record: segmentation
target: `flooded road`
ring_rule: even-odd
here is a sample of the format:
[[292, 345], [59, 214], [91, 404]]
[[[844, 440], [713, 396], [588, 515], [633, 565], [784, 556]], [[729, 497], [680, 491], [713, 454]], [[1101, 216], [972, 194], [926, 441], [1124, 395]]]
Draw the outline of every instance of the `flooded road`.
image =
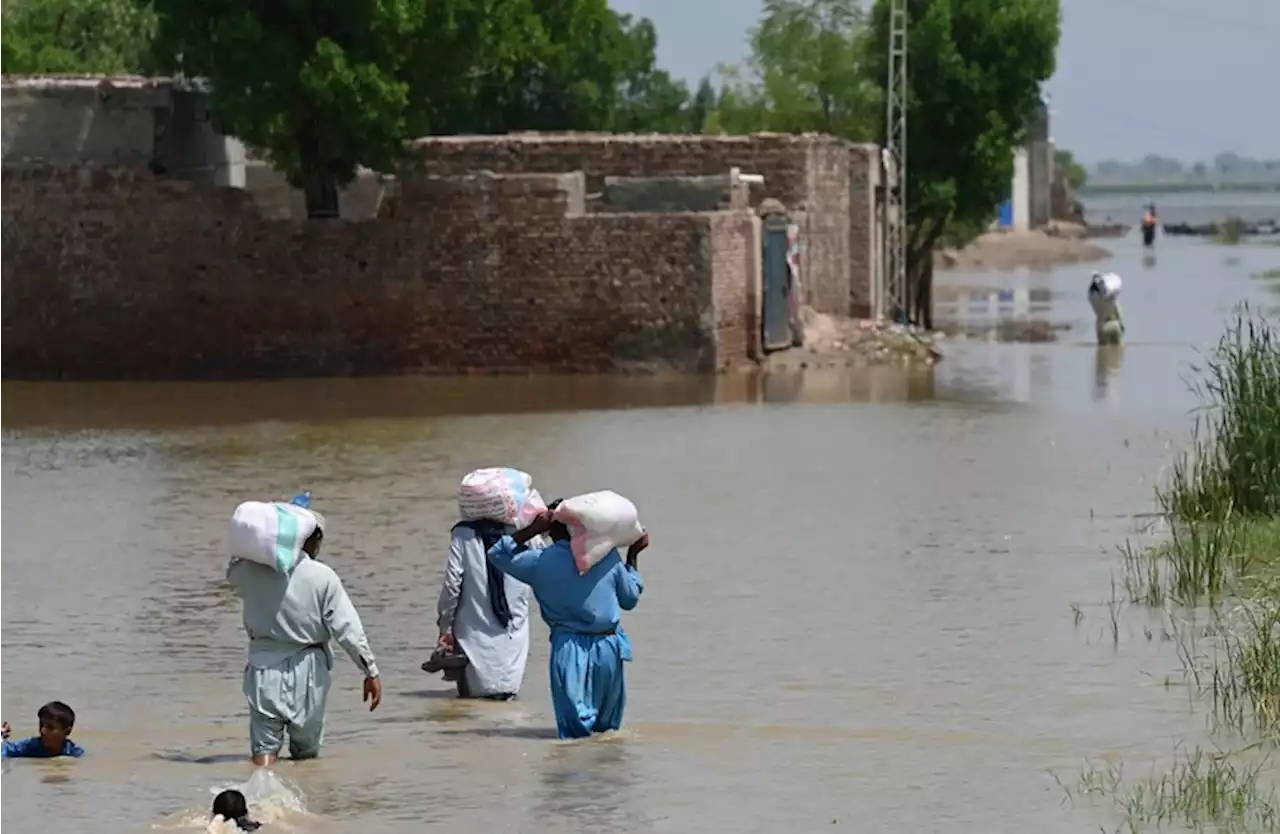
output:
[[[507, 832], [895, 831], [1080, 832], [1111, 820], [1105, 809], [1066, 808], [1050, 770], [1069, 776], [1088, 758], [1121, 757], [1135, 769], [1203, 736], [1204, 716], [1162, 680], [1180, 666], [1168, 644], [1145, 641], [1137, 614], [1124, 614], [1114, 644], [1107, 602], [1117, 546], [1151, 505], [1151, 483], [1187, 431], [1186, 363], [1214, 340], [1236, 301], [1280, 305], [1249, 273], [1280, 264], [1280, 250], [1165, 241], [1147, 268], [1133, 239], [1109, 242], [1122, 275], [1129, 340], [1122, 353], [1099, 355], [1084, 294], [1088, 266], [1046, 274], [945, 274], [952, 286], [1047, 289], [1047, 319], [1074, 326], [1052, 344], [1000, 344], [973, 338], [945, 344], [946, 361], [907, 378], [892, 370], [749, 379], [380, 380], [262, 384], [3, 386], [3, 712], [18, 737], [33, 732], [38, 705], [59, 697], [76, 707], [84, 760], [6, 763], [3, 821], [21, 833], [145, 832], [174, 814], [207, 808], [210, 787], [248, 776], [239, 605], [222, 583], [226, 521], [238, 500], [312, 490], [331, 527], [325, 550], [363, 615], [382, 668], [387, 698], [372, 717], [359, 704], [359, 675], [343, 657], [336, 670], [324, 759], [279, 770], [307, 796], [306, 832], [502, 831]], [[547, 497], [609, 487], [636, 499], [654, 539], [642, 562], [647, 594], [626, 623], [635, 643], [626, 732], [613, 740], [557, 744], [546, 681], [547, 631], [537, 622], [525, 686], [518, 704], [463, 704], [419, 667], [435, 637], [435, 609], [457, 481], [468, 469], [499, 463], [528, 469]], [[938, 312], [973, 324], [996, 307]]]

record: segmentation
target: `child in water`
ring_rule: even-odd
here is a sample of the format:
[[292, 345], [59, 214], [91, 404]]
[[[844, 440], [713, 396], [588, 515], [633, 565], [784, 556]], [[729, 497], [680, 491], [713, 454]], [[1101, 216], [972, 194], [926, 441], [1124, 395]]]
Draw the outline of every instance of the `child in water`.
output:
[[221, 834], [240, 831], [249, 832], [255, 831], [262, 826], [249, 818], [246, 799], [241, 791], [233, 789], [229, 789], [221, 792], [215, 797], [212, 810], [213, 818], [207, 829], [207, 834]]
[[64, 756], [79, 758], [85, 754], [85, 750], [73, 742], [69, 738], [75, 723], [75, 714], [71, 707], [60, 701], [51, 701], [38, 709], [39, 735], [15, 741], [9, 741], [10, 729], [8, 722], [0, 725], [0, 738], [4, 739], [0, 748], [0, 758], [20, 757], [50, 758]]

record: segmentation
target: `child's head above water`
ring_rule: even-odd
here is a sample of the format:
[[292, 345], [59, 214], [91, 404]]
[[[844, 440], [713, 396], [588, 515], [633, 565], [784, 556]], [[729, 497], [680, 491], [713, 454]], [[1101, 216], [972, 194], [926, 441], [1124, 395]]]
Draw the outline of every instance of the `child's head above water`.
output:
[[71, 707], [60, 701], [52, 701], [42, 706], [38, 711], [38, 717], [40, 737], [45, 748], [51, 752], [61, 752], [75, 724], [75, 712]]
[[216, 796], [213, 803], [212, 813], [215, 817], [219, 816], [228, 821], [233, 821], [241, 831], [256, 831], [261, 825], [249, 819], [246, 799], [241, 791], [233, 789], [223, 791]]

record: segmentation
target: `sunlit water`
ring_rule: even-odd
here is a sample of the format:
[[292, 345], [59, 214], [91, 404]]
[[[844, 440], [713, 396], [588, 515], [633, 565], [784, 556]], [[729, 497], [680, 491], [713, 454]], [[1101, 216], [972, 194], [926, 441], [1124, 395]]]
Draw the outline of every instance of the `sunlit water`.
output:
[[[33, 732], [37, 706], [56, 696], [74, 705], [86, 759], [5, 763], [3, 821], [14, 832], [69, 834], [195, 829], [205, 821], [213, 790], [249, 779], [239, 605], [222, 583], [225, 523], [238, 500], [312, 490], [332, 529], [325, 548], [363, 615], [382, 667], [387, 699], [373, 716], [360, 705], [358, 673], [339, 661], [324, 758], [278, 770], [306, 810], [281, 812], [265, 831], [340, 832], [502, 831], [507, 832], [899, 831], [1080, 832], [1114, 820], [1108, 807], [1066, 807], [1051, 771], [1068, 780], [1086, 758], [1121, 758], [1140, 770], [1203, 737], [1204, 715], [1164, 681], [1180, 667], [1168, 643], [1145, 639], [1143, 614], [1123, 610], [1113, 633], [1110, 605], [1117, 546], [1151, 507], [1151, 485], [1187, 431], [1186, 365], [1216, 338], [1236, 302], [1276, 303], [1249, 273], [1280, 263], [1280, 250], [1163, 244], [1149, 266], [1132, 240], [1114, 243], [1129, 331], [1123, 352], [1098, 353], [1084, 296], [1088, 266], [1044, 274], [946, 274], [955, 285], [1037, 284], [1052, 291], [1048, 318], [1075, 326], [1053, 344], [945, 343], [946, 360], [931, 371], [709, 379], [395, 380], [256, 384], [3, 386], [3, 711], [18, 736]], [[546, 680], [546, 631], [538, 622], [522, 700], [512, 704], [460, 704], [441, 680], [418, 670], [435, 636], [435, 607], [457, 480], [470, 468], [498, 463], [528, 468], [547, 497], [609, 487], [635, 498], [654, 537], [642, 564], [648, 592], [626, 624], [636, 644], [625, 733], [589, 743], [555, 743]]]

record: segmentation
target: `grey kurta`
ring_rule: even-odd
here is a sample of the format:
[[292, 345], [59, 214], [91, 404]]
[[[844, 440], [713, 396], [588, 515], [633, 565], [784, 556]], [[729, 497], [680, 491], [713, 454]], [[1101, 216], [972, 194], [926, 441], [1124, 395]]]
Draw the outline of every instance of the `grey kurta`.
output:
[[336, 641], [364, 674], [377, 677], [377, 665], [360, 618], [336, 573], [328, 565], [305, 556], [287, 576], [256, 562], [233, 559], [227, 568], [227, 579], [243, 599], [243, 623], [249, 639], [248, 664], [257, 668], [272, 667], [316, 644], [323, 644], [329, 667], [333, 659], [329, 640]]
[[441, 633], [452, 632], [458, 645], [470, 660], [465, 672], [470, 693], [475, 696], [519, 693], [529, 649], [529, 614], [532, 592], [528, 586], [510, 577], [505, 580], [506, 592], [511, 619], [505, 629], [497, 620], [490, 605], [486, 553], [482, 542], [472, 529], [457, 526], [453, 531], [445, 576], [438, 603], [438, 625]]

